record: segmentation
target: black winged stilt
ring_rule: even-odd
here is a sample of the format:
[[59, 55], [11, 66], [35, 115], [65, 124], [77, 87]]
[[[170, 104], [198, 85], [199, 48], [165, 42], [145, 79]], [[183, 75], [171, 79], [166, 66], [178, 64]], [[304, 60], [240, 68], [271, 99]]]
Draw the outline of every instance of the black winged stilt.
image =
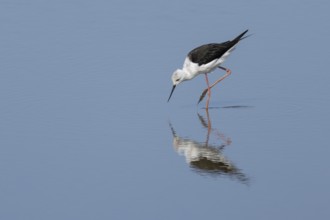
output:
[[[198, 104], [208, 92], [208, 98], [206, 104], [206, 109], [208, 109], [211, 95], [211, 88], [231, 74], [231, 70], [222, 66], [221, 65], [235, 48], [239, 41], [240, 41], [248, 36], [243, 36], [249, 31], [247, 30], [242, 33], [232, 40], [220, 43], [212, 43], [203, 45], [196, 48], [189, 52], [184, 62], [182, 69], [178, 69], [173, 73], [172, 78], [173, 85], [168, 101], [169, 101], [177, 85], [183, 81], [190, 80], [200, 74], [205, 74], [205, 78], [207, 86], [207, 90], [206, 88], [200, 97]], [[211, 72], [217, 68], [219, 68], [227, 72], [226, 74], [217, 80], [211, 85], [209, 83], [208, 76], [207, 74]]]

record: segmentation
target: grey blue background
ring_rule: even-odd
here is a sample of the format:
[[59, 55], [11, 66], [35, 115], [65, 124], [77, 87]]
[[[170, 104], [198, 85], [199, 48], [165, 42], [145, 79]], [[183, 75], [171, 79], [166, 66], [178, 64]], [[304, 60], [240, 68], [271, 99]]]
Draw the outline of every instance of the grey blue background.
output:
[[[330, 91], [329, 57], [330, 53], [330, 6], [328, 1], [294, 0], [284, 1], [165, 1], [143, 0], [139, 1], [71, 0], [46, 1], [0, 0], [0, 219], [12, 220], [21, 219], [254, 219], [330, 219], [329, 129]], [[234, 164], [248, 180], [244, 182], [226, 175], [211, 175], [195, 169], [175, 150], [170, 124], [179, 137], [202, 143], [206, 140], [207, 132], [198, 115], [206, 118], [205, 102], [195, 106], [200, 94], [205, 87], [204, 77], [200, 76], [177, 87], [170, 102], [166, 103], [171, 87], [170, 76], [175, 69], [181, 67], [186, 54], [195, 47], [205, 43], [227, 41], [246, 29], [252, 35], [241, 42], [223, 66], [232, 69], [232, 75], [213, 89], [209, 112], [213, 131], [209, 140], [213, 145], [225, 145], [222, 150], [223, 155]], [[212, 82], [225, 73], [220, 69], [209, 75]]]

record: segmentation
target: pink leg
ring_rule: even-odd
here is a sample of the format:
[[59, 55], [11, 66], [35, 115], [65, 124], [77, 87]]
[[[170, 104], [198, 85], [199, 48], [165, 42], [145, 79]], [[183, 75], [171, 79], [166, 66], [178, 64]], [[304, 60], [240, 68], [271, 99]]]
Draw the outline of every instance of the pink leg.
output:
[[[208, 84], [208, 88], [205, 89], [200, 97], [199, 101], [197, 102], [200, 103], [202, 101], [208, 91], [212, 88], [218, 83], [224, 79], [231, 74], [231, 70], [220, 66], [218, 68], [222, 69], [226, 71], [226, 74], [213, 83], [210, 87], [209, 84]], [[206, 73], [205, 75], [207, 75]], [[208, 79], [207, 82], [208, 83]], [[206, 77], [207, 79], [207, 76]]]
[[222, 69], [226, 71], [226, 74], [220, 78], [214, 83], [209, 87], [211, 88], [224, 79], [231, 74], [231, 70], [220, 66], [218, 68]]
[[208, 94], [208, 98], [206, 104], [206, 109], [208, 109], [209, 105], [209, 103], [211, 95], [211, 87], [209, 85], [208, 75], [206, 74], [205, 73], [205, 77], [207, 85], [208, 89], [207, 87]]

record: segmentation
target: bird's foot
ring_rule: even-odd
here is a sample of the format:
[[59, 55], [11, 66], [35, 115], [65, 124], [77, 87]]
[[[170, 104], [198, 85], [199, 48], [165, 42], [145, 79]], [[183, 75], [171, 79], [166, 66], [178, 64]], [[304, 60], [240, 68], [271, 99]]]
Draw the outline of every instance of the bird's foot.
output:
[[205, 89], [201, 95], [199, 99], [198, 104], [203, 100], [208, 91], [208, 89]]

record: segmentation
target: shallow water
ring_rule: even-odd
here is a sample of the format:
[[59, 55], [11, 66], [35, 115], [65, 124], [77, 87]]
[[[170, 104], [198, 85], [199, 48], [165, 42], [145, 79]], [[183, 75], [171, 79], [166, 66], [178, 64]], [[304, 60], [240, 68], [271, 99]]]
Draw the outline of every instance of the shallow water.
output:
[[[148, 1], [130, 2], [116, 1], [58, 1], [52, 2], [11, 0], [0, 2], [0, 23], [3, 31], [0, 37], [1, 78], [0, 82], [1, 116], [0, 133], [0, 219], [190, 219], [213, 218], [240, 219], [328, 219], [330, 215], [328, 207], [330, 178], [328, 156], [330, 152], [328, 145], [330, 98], [328, 66], [329, 36], [329, 4], [325, 1], [292, 1], [285, 4], [254, 1], [247, 2], [191, 1], [187, 3]], [[181, 67], [184, 57], [189, 50], [203, 43], [227, 41], [247, 28], [252, 35], [241, 42], [224, 65], [232, 70], [232, 74], [213, 89], [209, 112], [205, 110], [205, 100], [196, 106], [198, 99], [205, 86], [204, 77], [198, 77], [177, 87], [169, 103], [166, 102], [171, 88], [170, 76], [175, 69]], [[213, 81], [225, 73], [217, 69], [209, 78]]]

